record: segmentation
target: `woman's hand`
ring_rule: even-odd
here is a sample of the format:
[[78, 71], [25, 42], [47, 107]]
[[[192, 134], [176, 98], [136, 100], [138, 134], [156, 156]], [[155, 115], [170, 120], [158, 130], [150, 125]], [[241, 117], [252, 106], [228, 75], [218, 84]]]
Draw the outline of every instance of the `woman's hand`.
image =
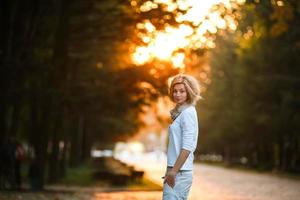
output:
[[175, 185], [175, 182], [176, 172], [172, 170], [171, 169], [168, 173], [167, 171], [166, 177], [165, 175], [164, 183], [167, 183], [172, 189]]

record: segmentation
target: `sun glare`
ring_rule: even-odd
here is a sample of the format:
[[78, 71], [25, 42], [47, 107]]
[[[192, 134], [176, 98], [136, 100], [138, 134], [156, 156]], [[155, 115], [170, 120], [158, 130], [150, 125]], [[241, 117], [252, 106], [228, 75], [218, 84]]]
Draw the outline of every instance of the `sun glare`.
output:
[[[141, 65], [156, 59], [170, 62], [176, 68], [183, 68], [186, 55], [182, 52], [189, 49], [210, 48], [214, 48], [215, 46], [213, 37], [206, 36], [215, 34], [222, 29], [235, 30], [237, 27], [237, 22], [235, 18], [232, 14], [232, 10], [245, 2], [245, 0], [179, 0], [175, 1], [171, 0], [154, 0], [152, 1], [147, 1], [139, 7], [140, 12], [147, 12], [158, 7], [160, 4], [167, 12], [176, 12], [177, 9], [185, 11], [183, 15], [181, 12], [175, 13], [176, 20], [180, 25], [177, 27], [166, 25], [163, 31], [158, 31], [154, 25], [148, 20], [143, 23], [137, 25], [137, 28], [144, 32], [138, 36], [146, 44], [143, 46], [136, 47], [132, 57], [133, 61], [136, 65]], [[222, 5], [217, 10], [216, 5]], [[227, 11], [225, 17], [222, 17], [225, 11]], [[192, 27], [185, 22], [193, 24], [193, 27]], [[136, 3], [131, 3], [131, 5], [136, 5]]]

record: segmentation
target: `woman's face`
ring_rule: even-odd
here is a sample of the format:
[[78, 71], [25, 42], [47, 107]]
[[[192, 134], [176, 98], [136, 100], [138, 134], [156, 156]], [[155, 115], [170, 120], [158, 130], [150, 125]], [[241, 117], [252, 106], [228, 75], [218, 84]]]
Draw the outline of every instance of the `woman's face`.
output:
[[173, 99], [176, 104], [182, 104], [186, 102], [187, 98], [187, 92], [185, 87], [184, 84], [181, 83], [179, 84], [174, 85], [173, 95]]

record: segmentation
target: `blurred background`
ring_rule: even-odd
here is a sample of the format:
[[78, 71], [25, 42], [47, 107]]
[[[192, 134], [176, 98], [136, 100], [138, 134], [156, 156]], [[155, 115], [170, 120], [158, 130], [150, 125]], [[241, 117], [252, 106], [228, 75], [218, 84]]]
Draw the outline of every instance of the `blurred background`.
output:
[[[74, 185], [121, 190], [131, 188], [161, 191], [161, 177], [164, 173], [166, 161], [167, 127], [170, 122], [169, 110], [174, 106], [168, 97], [168, 85], [171, 77], [178, 73], [186, 73], [195, 76], [200, 82], [202, 99], [197, 105], [200, 133], [195, 158], [196, 163], [208, 163], [199, 173], [206, 172], [210, 167], [221, 166], [299, 177], [300, 166], [300, 2], [296, 0], [144, 0], [26, 0], [2, 0], [1, 4], [0, 53], [1, 86], [0, 112], [0, 190], [36, 190], [49, 189], [61, 191]], [[105, 199], [111, 197], [98, 194], [92, 198]], [[295, 199], [289, 196], [285, 199]]]

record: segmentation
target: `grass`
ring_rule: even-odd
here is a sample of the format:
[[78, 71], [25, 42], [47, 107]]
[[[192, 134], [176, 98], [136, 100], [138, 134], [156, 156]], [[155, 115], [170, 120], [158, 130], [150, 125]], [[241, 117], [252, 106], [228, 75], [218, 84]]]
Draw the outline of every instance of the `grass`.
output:
[[92, 186], [96, 185], [98, 183], [93, 179], [92, 174], [92, 166], [91, 166], [88, 164], [83, 164], [75, 168], [71, 168], [67, 170], [66, 176], [59, 182], [61, 183], [70, 186]]
[[94, 187], [100, 187], [112, 189], [129, 190], [161, 190], [161, 186], [158, 185], [146, 178], [144, 178], [139, 182], [132, 181], [125, 185], [119, 186], [111, 185], [109, 181], [102, 181], [93, 177], [92, 174], [94, 170], [93, 166], [89, 164], [83, 164], [80, 166], [75, 168], [71, 168], [67, 170], [67, 174], [66, 175], [59, 183], [67, 186], [74, 186], [89, 187], [93, 186]]

